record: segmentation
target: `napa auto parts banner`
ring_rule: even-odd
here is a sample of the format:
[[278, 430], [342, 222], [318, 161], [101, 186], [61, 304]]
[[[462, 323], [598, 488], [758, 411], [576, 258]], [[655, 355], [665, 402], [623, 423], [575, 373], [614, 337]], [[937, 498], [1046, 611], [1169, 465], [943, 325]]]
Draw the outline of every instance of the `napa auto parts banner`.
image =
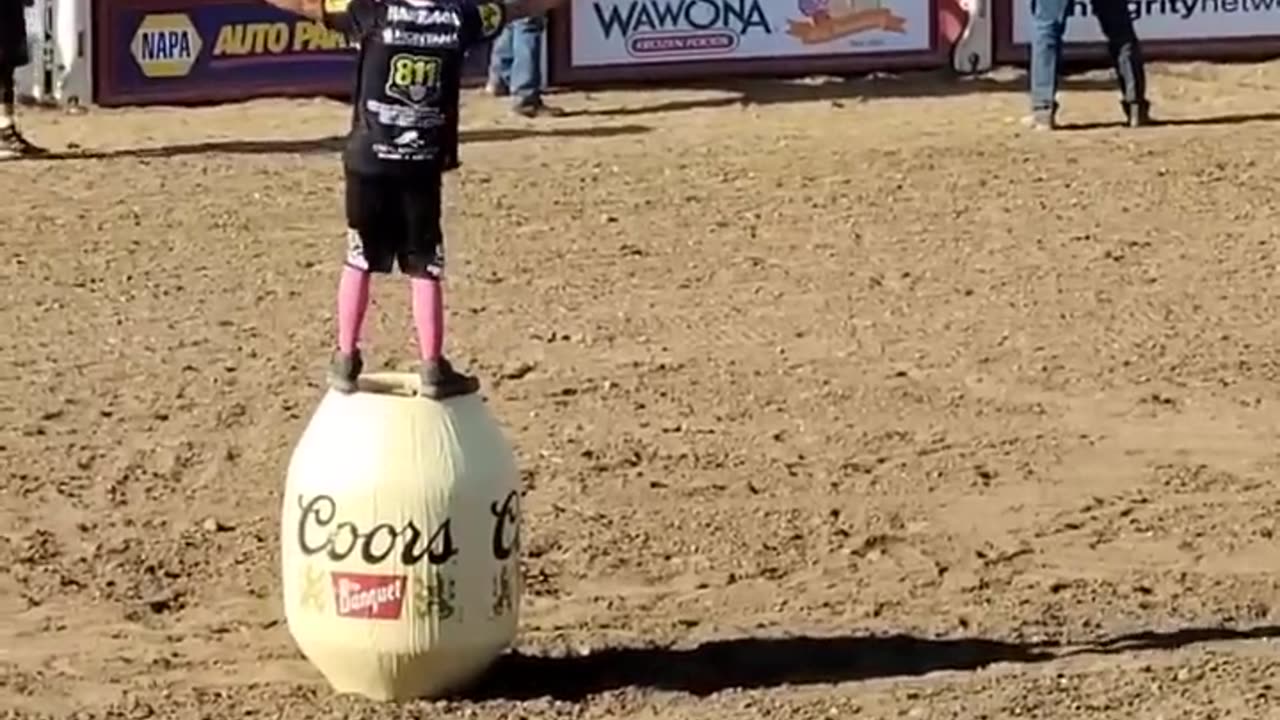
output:
[[575, 0], [572, 9], [571, 64], [576, 67], [745, 59], [767, 59], [895, 52], [929, 51], [933, 46], [934, 30], [931, 0]]
[[[1135, 19], [1137, 35], [1144, 41], [1179, 40], [1197, 40], [1217, 38], [1243, 38], [1280, 34], [1280, 0], [1129, 0], [1130, 15]], [[1065, 38], [1069, 43], [1097, 43], [1106, 41], [1086, 0], [1074, 0], [1071, 5]], [[1014, 44], [1023, 45], [1030, 43], [1032, 0], [1012, 0], [1013, 17], [1012, 32]]]
[[[257, 0], [93, 0], [96, 70], [95, 102], [103, 105], [225, 102], [263, 96], [302, 95], [349, 96], [354, 79], [355, 49], [342, 35], [315, 22], [282, 11]], [[484, 77], [488, 51], [486, 46], [470, 53], [464, 75], [466, 81]]]
[[342, 93], [350, 87], [355, 54], [343, 37], [315, 23], [250, 0], [100, 0], [94, 3], [96, 36], [94, 44], [98, 70], [97, 101], [101, 104], [214, 102], [281, 93]]

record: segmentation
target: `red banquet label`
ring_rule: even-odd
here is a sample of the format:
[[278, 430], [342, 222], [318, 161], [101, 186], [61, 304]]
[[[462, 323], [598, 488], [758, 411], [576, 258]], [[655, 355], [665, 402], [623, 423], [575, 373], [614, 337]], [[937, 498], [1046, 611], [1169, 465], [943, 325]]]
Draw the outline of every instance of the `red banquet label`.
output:
[[394, 620], [401, 618], [406, 580], [405, 575], [389, 575], [333, 572], [331, 575], [337, 613], [340, 617], [365, 619]]

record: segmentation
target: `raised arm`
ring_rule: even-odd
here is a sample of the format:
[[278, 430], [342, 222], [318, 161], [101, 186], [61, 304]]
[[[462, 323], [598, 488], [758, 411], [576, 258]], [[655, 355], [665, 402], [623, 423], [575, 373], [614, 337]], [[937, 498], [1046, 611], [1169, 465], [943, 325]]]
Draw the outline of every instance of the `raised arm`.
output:
[[505, 0], [500, 4], [504, 5], [507, 22], [526, 17], [543, 15], [563, 4], [564, 0]]
[[464, 44], [469, 46], [475, 42], [494, 39], [506, 25], [518, 19], [542, 15], [563, 4], [564, 0], [471, 0], [463, 5], [463, 24]]
[[333, 0], [263, 0], [267, 3], [288, 12], [318, 21], [323, 20], [325, 2], [333, 4]]
[[[348, 3], [343, 0], [263, 0], [269, 4], [286, 11], [315, 20], [323, 20], [326, 10], [332, 14], [341, 13]], [[502, 5], [507, 22], [526, 17], [542, 15], [563, 4], [564, 0], [502, 0]]]

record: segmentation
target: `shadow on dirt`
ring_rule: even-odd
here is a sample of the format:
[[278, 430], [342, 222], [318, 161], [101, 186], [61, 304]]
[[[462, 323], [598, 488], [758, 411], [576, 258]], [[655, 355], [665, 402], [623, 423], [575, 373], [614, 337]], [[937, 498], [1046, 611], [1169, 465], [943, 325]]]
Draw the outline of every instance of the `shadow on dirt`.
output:
[[[257, 155], [262, 154], [319, 154], [341, 152], [346, 140], [344, 135], [320, 138], [254, 141], [234, 140], [205, 142], [177, 145], [104, 151], [87, 150], [59, 152], [34, 160], [72, 160], [118, 158], [166, 158], [205, 154]], [[507, 141], [538, 137], [553, 138], [584, 137], [608, 137], [639, 134], [651, 131], [651, 127], [640, 125], [595, 127], [561, 127], [545, 129], [523, 128], [498, 128], [463, 130], [460, 134], [460, 141], [464, 144]]]
[[[656, 87], [726, 93], [717, 97], [668, 100], [654, 103], [611, 107], [596, 107], [569, 112], [567, 116], [585, 116], [606, 117], [633, 116], [725, 107], [748, 107], [802, 102], [827, 101], [838, 107], [868, 100], [895, 98], [934, 98], [985, 93], [1011, 93], [1023, 96], [1029, 89], [1024, 66], [1001, 66], [989, 73], [971, 76], [958, 76], [949, 69], [892, 73], [875, 73], [856, 76], [830, 77], [820, 82], [790, 79], [749, 78], [687, 83], [641, 83], [593, 88], [625, 90]], [[1064, 63], [1059, 83], [1059, 91], [1093, 91], [1115, 93], [1118, 102], [1119, 90], [1114, 74], [1104, 60], [1072, 60]], [[1166, 122], [1169, 125], [1212, 125], [1229, 123], [1231, 115], [1217, 118]], [[1148, 72], [1153, 75], [1178, 73], [1164, 64], [1153, 64]], [[1267, 115], [1237, 121], [1274, 119]], [[1262, 58], [1254, 58], [1225, 64], [1255, 61]], [[1079, 128], [1106, 127], [1100, 124]]]
[[764, 688], [784, 685], [833, 683], [899, 675], [919, 675], [938, 670], [973, 670], [997, 662], [1034, 662], [1052, 658], [1035, 649], [997, 641], [963, 639], [929, 640], [902, 635], [883, 637], [805, 637], [712, 641], [690, 649], [639, 648], [607, 649], [584, 656], [543, 657], [514, 654], [504, 657], [471, 696], [478, 698], [526, 699], [545, 696], [569, 700], [631, 686], [707, 695], [731, 688]]
[[[1255, 112], [1193, 118], [1171, 119], [1157, 119], [1153, 121], [1151, 127], [1181, 127], [1235, 125], [1253, 122], [1273, 122], [1280, 121], [1280, 112]], [[1068, 124], [1061, 125], [1058, 129], [1065, 131], [1084, 131], [1113, 128], [1122, 126], [1122, 122], [1099, 122]]]
[[1022, 644], [980, 639], [925, 639], [902, 635], [878, 637], [801, 637], [766, 639], [737, 639], [708, 642], [689, 649], [653, 648], [613, 648], [579, 656], [548, 657], [513, 653], [503, 657], [467, 697], [474, 700], [507, 699], [524, 700], [545, 697], [571, 701], [630, 686], [705, 695], [729, 689], [755, 689], [789, 685], [822, 684], [898, 676], [915, 676], [933, 672], [975, 670], [997, 663], [1040, 663], [1076, 655], [1169, 650], [1200, 643], [1280, 637], [1280, 627], [1272, 626], [1246, 630], [1218, 628], [1189, 629], [1168, 633], [1146, 632], [1118, 637], [1094, 644], [1070, 647], [1047, 643]]
[[[874, 99], [944, 97], [982, 93], [1026, 93], [1026, 77], [1018, 75], [959, 77], [946, 70], [852, 77], [835, 77], [820, 82], [759, 78], [699, 83], [666, 83], [662, 88], [731, 93], [725, 96], [671, 100], [644, 105], [593, 108], [566, 112], [567, 117], [611, 117], [654, 114], [726, 107], [744, 107], [822, 101], [839, 105]], [[1116, 80], [1103, 76], [1065, 76], [1060, 83], [1061, 90], [1083, 90], [1116, 91]], [[635, 89], [627, 85], [612, 89]]]
[[1218, 628], [1187, 628], [1163, 633], [1148, 631], [1123, 635], [1088, 645], [1063, 649], [1056, 657], [1096, 654], [1116, 654], [1130, 652], [1173, 650], [1199, 644], [1219, 642], [1280, 639], [1280, 626], [1267, 625], [1244, 629]]

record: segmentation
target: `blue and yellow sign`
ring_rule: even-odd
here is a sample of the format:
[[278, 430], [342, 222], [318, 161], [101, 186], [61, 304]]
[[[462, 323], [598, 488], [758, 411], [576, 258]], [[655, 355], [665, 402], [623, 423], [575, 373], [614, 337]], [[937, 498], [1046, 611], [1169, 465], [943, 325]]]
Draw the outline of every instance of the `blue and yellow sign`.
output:
[[182, 77], [188, 75], [203, 45], [199, 34], [187, 15], [183, 13], [145, 15], [134, 34], [129, 48], [143, 74], [150, 78]]
[[[95, 0], [95, 56], [99, 72], [95, 101], [102, 105], [212, 103], [278, 95], [316, 95], [347, 98], [354, 81], [355, 49], [345, 36], [318, 23], [277, 9], [257, 0]], [[469, 83], [483, 80], [489, 50], [485, 47], [471, 53], [464, 76]]]

